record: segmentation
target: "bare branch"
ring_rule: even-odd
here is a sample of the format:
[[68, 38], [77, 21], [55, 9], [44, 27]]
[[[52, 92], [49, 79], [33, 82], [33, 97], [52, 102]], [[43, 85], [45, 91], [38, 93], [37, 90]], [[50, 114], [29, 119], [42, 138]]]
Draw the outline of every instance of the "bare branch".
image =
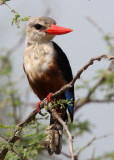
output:
[[96, 159], [95, 158], [95, 154], [96, 148], [94, 148], [92, 152], [91, 159], [92, 160]]
[[91, 17], [86, 17], [87, 20], [95, 27], [96, 27], [99, 32], [104, 35], [106, 34], [102, 28], [94, 21], [93, 21]]
[[101, 136], [97, 137], [93, 137], [88, 143], [79, 150], [75, 156], [78, 157], [79, 157], [79, 156], [82, 152], [84, 150], [92, 144], [93, 144], [94, 141], [101, 139], [106, 138], [110, 136], [113, 136], [114, 134], [114, 133], [110, 133], [112, 134], [108, 134]]
[[7, 141], [9, 140], [4, 137], [0, 135], [0, 137], [6, 141]]
[[[76, 105], [75, 108], [75, 112], [79, 109], [84, 105], [88, 103], [90, 103], [94, 101], [90, 99], [91, 96], [100, 85], [105, 79], [105, 78], [104, 74], [92, 88], [92, 92], [90, 89], [87, 95], [82, 102]], [[112, 71], [114, 68], [114, 59], [113, 61], [114, 58], [113, 58], [109, 66], [106, 70], [106, 73], [108, 71]], [[112, 57], [114, 57], [113, 55]], [[113, 101], [112, 99], [111, 101]], [[100, 103], [100, 102], [99, 101], [99, 103]]]
[[21, 160], [27, 160], [24, 158], [18, 153], [13, 149], [10, 151], [13, 152], [19, 157], [20, 157]]
[[72, 160], [74, 160], [73, 148], [72, 137], [70, 131], [69, 132], [68, 128], [66, 124], [62, 119], [57, 113], [55, 109], [52, 109], [51, 111], [52, 113], [63, 126], [63, 127], [65, 130], [68, 136], [69, 140], [69, 149], [71, 157]]
[[68, 158], [70, 158], [70, 155], [64, 152], [61, 152], [61, 154]]

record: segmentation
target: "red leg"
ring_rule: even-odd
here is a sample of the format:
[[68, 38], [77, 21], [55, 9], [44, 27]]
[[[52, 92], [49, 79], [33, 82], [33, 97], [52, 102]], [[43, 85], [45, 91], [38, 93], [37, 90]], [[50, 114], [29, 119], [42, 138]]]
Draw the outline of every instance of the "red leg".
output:
[[[36, 109], [38, 112], [39, 114], [41, 111], [39, 107], [42, 102], [42, 101], [38, 102], [36, 105]], [[49, 93], [47, 97], [47, 102], [49, 103], [51, 100], [51, 96], [52, 98], [53, 93]]]
[[52, 98], [53, 93], [49, 93], [47, 97], [47, 102], [50, 102], [51, 100], [51, 96]]
[[36, 105], [36, 109], [38, 112], [39, 114], [41, 111], [39, 107], [42, 102], [43, 101], [39, 101]]

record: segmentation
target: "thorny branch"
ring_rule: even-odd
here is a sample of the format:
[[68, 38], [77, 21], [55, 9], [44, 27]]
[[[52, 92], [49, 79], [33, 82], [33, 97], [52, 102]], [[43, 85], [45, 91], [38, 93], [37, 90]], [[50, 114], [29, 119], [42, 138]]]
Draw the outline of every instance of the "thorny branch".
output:
[[[104, 55], [102, 55], [91, 59], [85, 66], [81, 68], [71, 82], [61, 88], [61, 89], [54, 93], [52, 97], [56, 97], [58, 95], [62, 93], [67, 89], [71, 88], [73, 86], [77, 79], [79, 79], [82, 73], [91, 65], [92, 65], [95, 60], [99, 61], [103, 58], [108, 58], [106, 59], [113, 60], [114, 58], [114, 56]], [[37, 111], [35, 108], [30, 115], [23, 121], [16, 126], [15, 129], [15, 130], [12, 136], [8, 141], [8, 143], [12, 143], [13, 145], [18, 139], [19, 141], [19, 136], [18, 136], [22, 129], [24, 125], [26, 125], [32, 121], [33, 120], [35, 120], [35, 117], [37, 113]], [[0, 160], [4, 160], [5, 157], [8, 151], [8, 148], [4, 148], [0, 153]], [[40, 106], [40, 110], [41, 109], [43, 108], [46, 103], [47, 105], [47, 101], [48, 100], [44, 99]], [[72, 146], [70, 146], [71, 151], [72, 150], [71, 152], [73, 153], [73, 149]], [[94, 87], [95, 89], [100, 83], [100, 82]], [[69, 141], [72, 141], [72, 138], [69, 139]], [[68, 136], [70, 137], [70, 135]], [[69, 144], [71, 145], [71, 143]]]
[[[105, 101], [105, 103], [109, 101], [103, 100], [96, 100], [96, 101], [92, 99], [91, 100], [91, 96], [100, 85], [100, 84], [104, 82], [105, 78], [105, 76], [104, 74], [92, 88], [92, 92], [90, 89], [87, 95], [83, 101], [81, 103], [77, 104], [76, 104], [75, 108], [75, 112], [79, 109], [84, 105], [91, 102], [97, 102], [95, 103], [100, 102], [98, 103], [103, 102], [104, 103]], [[110, 71], [114, 70], [114, 61], [113, 58], [109, 66], [106, 70], [107, 71], [105, 72]], [[113, 102], [113, 100], [110, 100], [110, 102]], [[112, 57], [114, 57], [113, 55]]]
[[69, 149], [71, 157], [72, 160], [74, 160], [73, 147], [72, 137], [70, 131], [68, 129], [67, 125], [57, 113], [55, 109], [52, 109], [51, 113], [52, 111], [52, 113], [58, 120], [63, 126], [63, 127], [65, 130], [68, 136], [69, 140]]

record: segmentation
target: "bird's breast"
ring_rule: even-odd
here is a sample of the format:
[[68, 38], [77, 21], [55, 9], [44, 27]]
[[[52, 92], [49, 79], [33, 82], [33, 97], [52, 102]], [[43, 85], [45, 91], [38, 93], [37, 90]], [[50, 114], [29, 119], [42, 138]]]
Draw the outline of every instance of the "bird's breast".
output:
[[42, 46], [38, 47], [34, 46], [36, 47], [30, 47], [26, 48], [24, 55], [24, 67], [25, 73], [26, 73], [31, 87], [37, 96], [41, 99], [45, 98], [48, 94], [50, 92], [54, 92], [56, 91], [65, 84], [64, 80], [57, 65], [54, 50], [49, 46], [48, 48], [47, 46], [43, 47]]
[[37, 46], [39, 45], [32, 45], [34, 46], [30, 46], [25, 49], [24, 56], [24, 69], [26, 73], [29, 77], [32, 80], [30, 81], [34, 81], [36, 78], [40, 78], [45, 72], [49, 70], [49, 68], [53, 66], [55, 62], [55, 58], [54, 58], [55, 56], [53, 48], [52, 49], [51, 45], [46, 46], [48, 45], [41, 46], [43, 45]]

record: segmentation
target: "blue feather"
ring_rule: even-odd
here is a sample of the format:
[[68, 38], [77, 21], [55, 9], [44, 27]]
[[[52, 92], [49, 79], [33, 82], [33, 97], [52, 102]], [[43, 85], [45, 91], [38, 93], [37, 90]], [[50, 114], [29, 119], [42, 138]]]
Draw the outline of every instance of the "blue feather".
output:
[[[67, 104], [69, 113], [70, 113], [71, 121], [73, 121], [74, 107], [74, 102], [71, 102], [71, 104]], [[74, 97], [73, 95], [72, 92], [69, 91], [71, 90], [66, 90], [65, 93], [65, 97], [69, 102], [72, 98], [73, 101]]]

